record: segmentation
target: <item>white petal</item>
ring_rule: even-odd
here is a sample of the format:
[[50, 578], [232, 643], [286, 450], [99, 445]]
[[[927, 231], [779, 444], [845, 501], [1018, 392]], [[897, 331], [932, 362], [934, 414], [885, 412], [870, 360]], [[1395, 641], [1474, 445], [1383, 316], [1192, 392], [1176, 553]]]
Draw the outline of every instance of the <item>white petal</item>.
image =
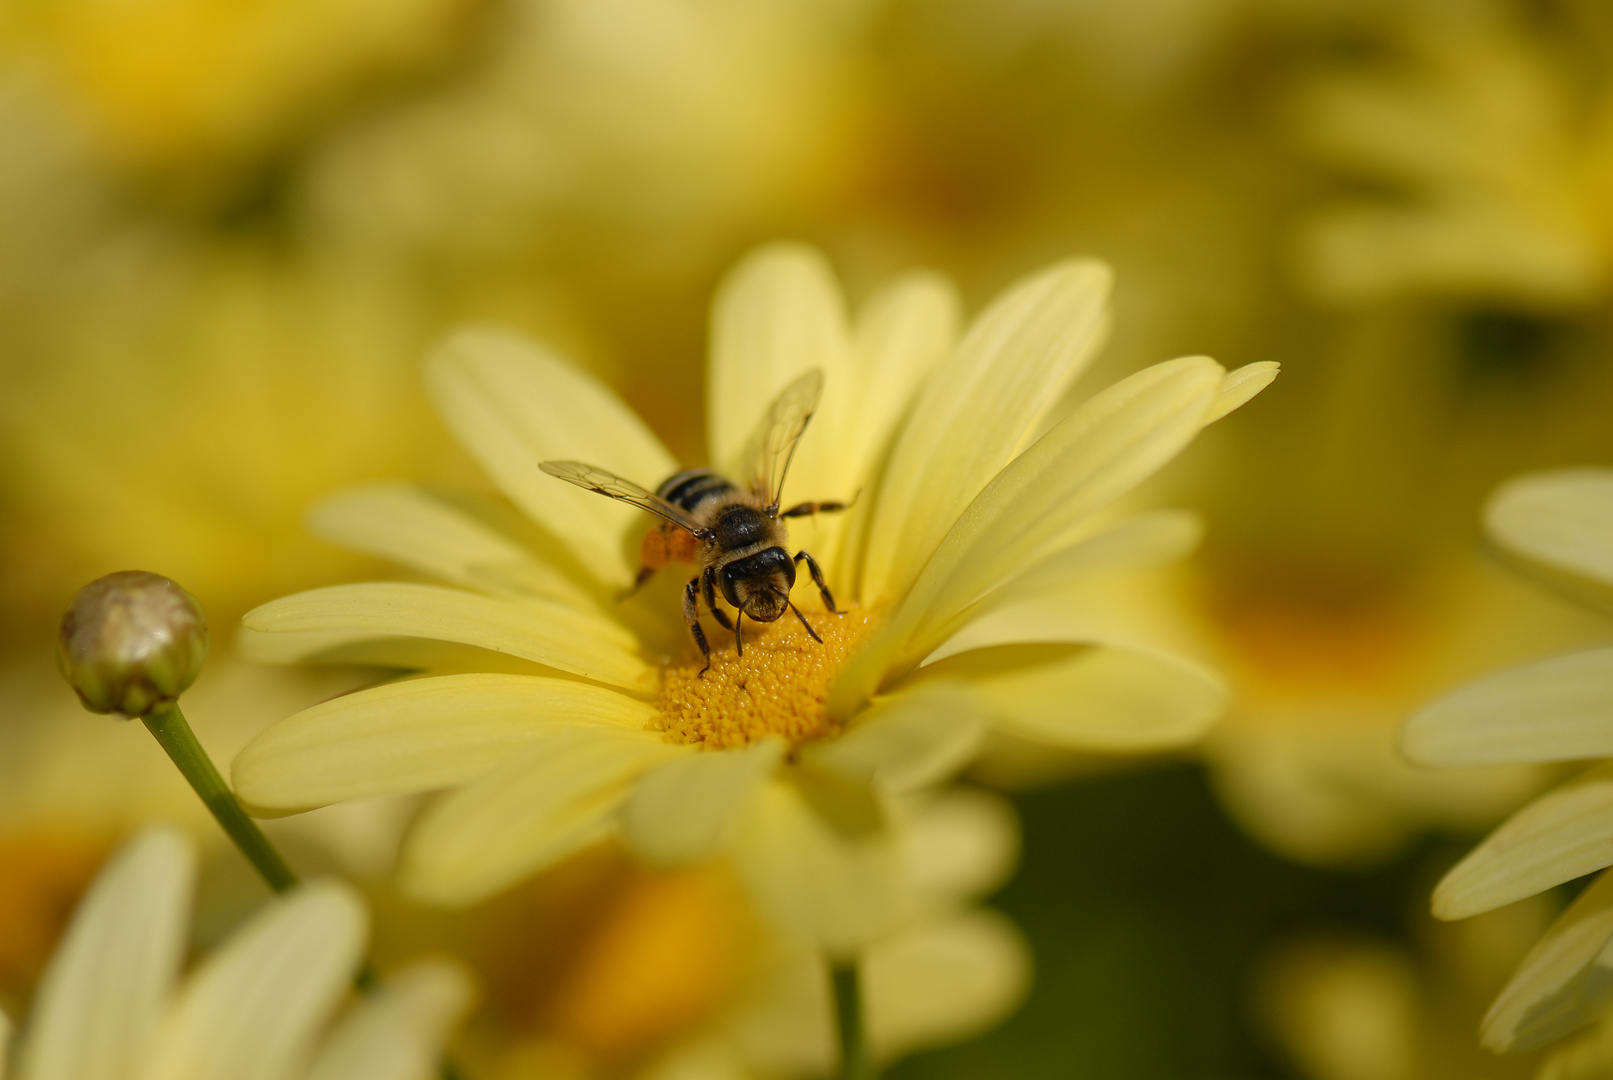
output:
[[1434, 913], [1441, 919], [1460, 919], [1496, 908], [1613, 864], [1613, 763], [1595, 768], [1543, 795], [1508, 819], [1444, 877], [1433, 896]]
[[1572, 469], [1532, 474], [1508, 482], [1496, 492], [1485, 509], [1486, 526], [1493, 540], [1521, 555], [1606, 584], [1613, 584], [1613, 469]]
[[510, 655], [608, 684], [641, 691], [654, 689], [655, 673], [636, 655], [637, 639], [623, 626], [586, 608], [534, 598], [520, 601], [490, 597], [464, 590], [423, 584], [382, 582], [336, 586], [283, 597], [248, 612], [242, 621], [247, 629], [261, 633], [344, 635], [350, 640], [383, 637], [417, 637], [453, 642]]
[[335, 698], [287, 718], [257, 737], [236, 757], [231, 774], [237, 793], [252, 807], [280, 810], [306, 809], [345, 800], [422, 791], [461, 784], [487, 773], [555, 728], [581, 724], [611, 725], [641, 731], [655, 714], [653, 706], [609, 689], [571, 680], [539, 676], [472, 674], [401, 681]]
[[438, 1075], [446, 1036], [471, 1005], [473, 990], [469, 977], [459, 967], [440, 961], [421, 962], [390, 978], [375, 991], [362, 997], [328, 1036], [305, 1080], [426, 1080]]
[[598, 726], [557, 731], [540, 737], [529, 750], [489, 775], [442, 800], [427, 813], [406, 843], [401, 874], [405, 888], [418, 898], [455, 907], [475, 903], [605, 836], [614, 825], [616, 813], [641, 773], [685, 749], [665, 742], [655, 733]]
[[828, 482], [855, 482], [824, 468], [838, 451], [844, 431], [854, 430], [855, 417], [848, 415], [857, 395], [844, 300], [832, 270], [821, 252], [800, 244], [774, 244], [747, 255], [728, 273], [714, 301], [711, 332], [711, 359], [707, 382], [707, 412], [711, 462], [733, 473], [755, 425], [779, 392], [808, 369], [824, 370], [824, 397], [793, 462], [789, 487], [805, 500], [849, 496], [851, 492], [828, 493]]
[[499, 486], [524, 511], [563, 543], [577, 560], [607, 586], [626, 586], [635, 570], [628, 556], [628, 534], [647, 525], [647, 517], [632, 507], [567, 484], [541, 472], [538, 465], [546, 459], [579, 460], [605, 468], [652, 488], [673, 471], [676, 463], [642, 422], [603, 384], [534, 343], [505, 331], [477, 327], [456, 332], [426, 363], [426, 385], [443, 419]]
[[157, 1030], [186, 948], [188, 915], [197, 861], [189, 841], [171, 828], [154, 828], [141, 833], [107, 863], [79, 906], [40, 983], [19, 1071], [24, 1080], [124, 1080], [135, 1076], [138, 1062]]
[[1191, 357], [1149, 367], [1091, 398], [988, 483], [947, 534], [887, 626], [857, 656], [831, 692], [830, 707], [835, 716], [849, 716], [879, 686], [916, 665], [952, 629], [952, 620], [990, 590], [1010, 580], [1022, 569], [1058, 552], [1078, 537], [1090, 518], [1169, 461], [1197, 435], [1224, 376], [1219, 364], [1202, 357]]
[[729, 836], [759, 783], [780, 763], [789, 744], [778, 738], [766, 738], [741, 749], [703, 751], [680, 757], [654, 769], [641, 778], [621, 812], [623, 838], [634, 853], [653, 866], [668, 868], [689, 865], [714, 856]]
[[1088, 361], [1102, 334], [1112, 273], [1103, 265], [1089, 261], [1068, 261], [1013, 286], [977, 319], [959, 345], [928, 379], [896, 439], [877, 497], [861, 579], [862, 596], [871, 600], [902, 595], [968, 504], [1017, 453]]
[[1204, 420], [1205, 426], [1222, 418], [1244, 405], [1273, 382], [1279, 373], [1280, 365], [1274, 362], [1267, 361], [1248, 364], [1225, 375], [1221, 389]]
[[1613, 1002], [1613, 956], [1609, 944], [1613, 937], [1613, 875], [1603, 874], [1563, 913], [1530, 952], [1488, 1012], [1481, 1028], [1482, 1045], [1496, 1053], [1523, 1052], [1545, 1045], [1588, 1024]]
[[980, 789], [952, 786], [907, 812], [901, 834], [904, 865], [915, 893], [932, 901], [953, 901], [985, 895], [1006, 883], [1018, 864], [1020, 837], [1018, 820], [1012, 804], [1002, 796]]
[[855, 725], [842, 736], [810, 744], [801, 751], [802, 759], [879, 785], [888, 792], [900, 793], [940, 781], [961, 769], [977, 750], [986, 730], [986, 718], [969, 695], [950, 683], [931, 683], [875, 698], [858, 717]]
[[360, 897], [346, 885], [317, 881], [274, 901], [210, 957], [190, 978], [166, 1023], [143, 1076], [144, 1080], [289, 1080], [306, 1063], [317, 1036], [348, 992], [362, 957], [369, 923]]
[[760, 911], [781, 928], [803, 936], [834, 956], [854, 956], [868, 941], [889, 929], [909, 901], [897, 850], [883, 822], [869, 818], [849, 792], [818, 785], [818, 779], [797, 768], [761, 787], [734, 840], [734, 863]]
[[923, 668], [921, 679], [941, 679], [961, 685], [993, 723], [1023, 738], [1062, 748], [1108, 752], [1134, 752], [1182, 746], [1198, 739], [1225, 707], [1226, 693], [1219, 681], [1195, 665], [1167, 655], [1126, 648], [1065, 643], [1008, 644], [960, 653]]
[[525, 547], [440, 498], [406, 484], [379, 484], [350, 490], [316, 505], [309, 513], [309, 528], [317, 535], [349, 550], [372, 554], [459, 585], [493, 593], [540, 596], [581, 604], [592, 603], [587, 592], [548, 561], [538, 558]]
[[1520, 762], [1570, 761], [1613, 756], [1613, 649], [1605, 648], [1553, 658], [1477, 680], [1434, 702], [1410, 718], [1401, 732], [1401, 748], [1410, 759], [1428, 765], [1459, 766]]
[[1028, 992], [1032, 965], [1030, 951], [1022, 935], [1010, 920], [990, 910], [971, 910], [921, 922], [872, 945], [862, 965], [870, 1037], [878, 1057], [886, 1061], [918, 1049], [963, 1041], [989, 1030], [1017, 1008]]

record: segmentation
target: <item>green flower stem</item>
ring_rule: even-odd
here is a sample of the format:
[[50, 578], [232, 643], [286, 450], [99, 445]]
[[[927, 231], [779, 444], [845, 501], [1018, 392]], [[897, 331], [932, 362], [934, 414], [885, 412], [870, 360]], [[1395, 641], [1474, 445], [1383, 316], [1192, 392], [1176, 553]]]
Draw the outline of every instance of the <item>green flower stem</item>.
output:
[[141, 719], [230, 838], [275, 892], [284, 892], [299, 883], [296, 875], [254, 821], [245, 813], [196, 737], [176, 703], [161, 706]]
[[840, 1042], [842, 1080], [877, 1080], [878, 1074], [867, 1039], [860, 973], [856, 960], [848, 963], [835, 962], [831, 967], [833, 992]]

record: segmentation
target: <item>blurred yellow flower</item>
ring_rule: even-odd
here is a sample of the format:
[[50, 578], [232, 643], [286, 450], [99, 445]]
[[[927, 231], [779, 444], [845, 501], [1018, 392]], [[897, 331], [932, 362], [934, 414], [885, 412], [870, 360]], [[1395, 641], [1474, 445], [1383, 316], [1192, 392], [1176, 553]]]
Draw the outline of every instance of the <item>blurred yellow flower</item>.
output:
[[[1205, 357], [1161, 363], [1093, 397], [1038, 438], [1050, 410], [1093, 352], [1104, 320], [1108, 271], [1090, 261], [1061, 264], [1013, 286], [954, 343], [955, 303], [945, 283], [924, 274], [897, 281], [849, 325], [832, 271], [813, 251], [782, 246], [743, 261], [717, 297], [708, 393], [713, 461], [732, 461], [775, 391], [812, 367], [825, 371], [825, 398], [790, 473], [793, 491], [823, 498], [867, 492], [847, 521], [817, 521], [810, 540], [838, 594], [857, 605], [844, 619], [808, 610], [827, 636], [821, 647], [785, 623], [767, 624], [743, 659], [718, 650], [709, 679], [694, 679], [668, 590], [619, 609], [611, 598], [633, 580], [632, 533], [644, 523], [632, 507], [562, 485], [536, 468], [546, 458], [581, 458], [654, 483], [676, 467], [655, 437], [602, 386], [544, 351], [498, 331], [466, 331], [430, 361], [427, 379], [444, 418], [534, 525], [528, 548], [442, 499], [401, 486], [366, 489], [316, 511], [319, 531], [356, 549], [384, 554], [458, 587], [408, 583], [339, 586], [278, 600], [247, 615], [248, 651], [270, 660], [359, 659], [461, 673], [397, 682], [325, 703], [276, 725], [235, 759], [236, 790], [260, 810], [295, 811], [361, 796], [456, 788], [424, 815], [405, 846], [403, 876], [415, 894], [457, 905], [483, 898], [619, 827], [629, 846], [655, 865], [687, 865], [728, 849], [763, 909], [837, 953], [855, 950], [905, 905], [882, 820], [888, 795], [938, 779], [962, 763], [990, 725], [1048, 745], [1125, 752], [1180, 745], [1197, 737], [1222, 707], [1220, 684], [1196, 665], [1107, 633], [1101, 619], [1067, 602], [1063, 592], [1110, 568], [1171, 558], [1183, 545], [1179, 519], [1154, 513], [1107, 521], [1101, 512], [1275, 377], [1274, 364], [1228, 374]], [[744, 691], [748, 672], [777, 685], [778, 699]], [[838, 670], [812, 672], [839, 649]]]
[[195, 852], [180, 835], [159, 827], [142, 832], [109, 862], [83, 900], [40, 985], [18, 1057], [18, 1080], [42, 1080], [47, 1077], [168, 1078], [204, 1077], [415, 1080], [434, 1071], [444, 1038], [469, 1003], [471, 987], [460, 970], [440, 962], [424, 962], [400, 973], [337, 1019], [362, 958], [368, 931], [366, 909], [353, 890], [332, 882], [309, 884], [270, 904], [209, 956], [181, 983], [179, 972], [186, 953], [188, 912], [195, 873]]
[[1323, 295], [1354, 303], [1419, 293], [1463, 297], [1552, 312], [1603, 302], [1613, 284], [1613, 88], [1594, 66], [1603, 63], [1593, 26], [1580, 25], [1560, 10], [1544, 20], [1489, 0], [1407, 4], [1391, 24], [1390, 56], [1363, 63], [1358, 70], [1314, 77], [1294, 106], [1296, 130], [1322, 157], [1347, 172], [1395, 190], [1388, 195], [1346, 197], [1314, 215], [1301, 236], [1302, 257], [1312, 283]]
[[[1508, 762], [1573, 762], [1613, 755], [1613, 651], [1606, 647], [1551, 658], [1480, 679], [1425, 707], [1405, 724], [1401, 747], [1414, 762], [1442, 766], [1469, 766]], [[1444, 919], [1464, 918], [1505, 905], [1609, 866], [1613, 825], [1613, 789], [1604, 763], [1539, 798], [1506, 821], [1447, 875], [1434, 893], [1434, 913]], [[1508, 483], [1494, 495], [1485, 520], [1492, 539], [1523, 566], [1607, 613], [1613, 590], [1613, 470], [1583, 469], [1533, 474]], [[1613, 933], [1613, 879], [1604, 875], [1575, 901], [1528, 956], [1485, 1019], [1483, 1043], [1496, 1051], [1529, 1049], [1546, 1044], [1591, 1022], [1608, 1004], [1602, 954]]]

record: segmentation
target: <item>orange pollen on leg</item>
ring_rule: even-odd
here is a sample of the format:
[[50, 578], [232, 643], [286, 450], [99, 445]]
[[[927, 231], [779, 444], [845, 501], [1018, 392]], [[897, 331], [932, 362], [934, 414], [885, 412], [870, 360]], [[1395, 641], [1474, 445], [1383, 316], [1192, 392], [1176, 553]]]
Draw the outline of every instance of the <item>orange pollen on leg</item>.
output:
[[856, 607], [837, 616], [814, 602], [801, 610], [823, 641], [814, 641], [789, 611], [771, 624], [744, 623], [744, 656], [737, 655], [732, 634], [708, 625], [708, 634], [715, 629], [710, 669], [700, 676], [703, 661], [698, 658], [665, 669], [658, 714], [651, 725], [673, 743], [703, 743], [709, 748], [735, 748], [772, 734], [798, 744], [836, 734], [840, 726], [829, 718], [825, 705], [830, 685], [853, 652], [868, 638], [878, 622], [871, 612]]

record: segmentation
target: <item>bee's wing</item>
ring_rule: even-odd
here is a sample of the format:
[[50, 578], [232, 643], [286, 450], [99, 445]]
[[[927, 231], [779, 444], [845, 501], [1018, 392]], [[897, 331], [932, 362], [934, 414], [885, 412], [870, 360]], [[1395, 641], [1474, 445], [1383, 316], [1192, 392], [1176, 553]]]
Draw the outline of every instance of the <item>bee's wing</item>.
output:
[[754, 490], [762, 494], [770, 507], [776, 509], [780, 501], [783, 484], [799, 441], [820, 400], [823, 387], [823, 372], [815, 368], [806, 372], [786, 387], [772, 403], [747, 443], [744, 459], [744, 475]]
[[703, 536], [705, 531], [689, 514], [639, 485], [605, 469], [575, 461], [545, 461], [540, 463], [540, 468], [547, 473], [578, 486], [631, 504], [661, 517], [671, 523], [697, 536]]

